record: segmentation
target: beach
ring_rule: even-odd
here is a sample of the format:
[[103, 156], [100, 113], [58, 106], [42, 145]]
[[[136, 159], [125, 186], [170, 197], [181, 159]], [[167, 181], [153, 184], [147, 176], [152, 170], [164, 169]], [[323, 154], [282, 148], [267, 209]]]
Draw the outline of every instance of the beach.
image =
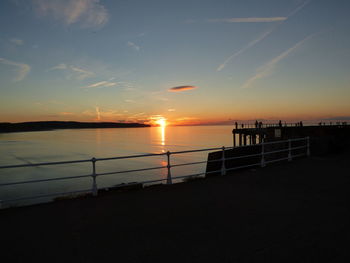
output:
[[349, 258], [348, 245], [350, 229], [348, 204], [349, 198], [348, 188], [350, 181], [348, 170], [349, 152], [335, 155], [311, 157], [261, 168], [238, 171], [231, 175], [215, 177], [167, 186], [154, 186], [140, 190], [102, 193], [97, 197], [80, 198], [26, 207], [5, 209], [0, 211], [0, 220], [2, 227], [2, 259], [6, 262], [20, 262], [29, 260], [57, 262], [61, 261], [90, 262], [102, 261], [139, 262], [312, 262], [346, 262]]

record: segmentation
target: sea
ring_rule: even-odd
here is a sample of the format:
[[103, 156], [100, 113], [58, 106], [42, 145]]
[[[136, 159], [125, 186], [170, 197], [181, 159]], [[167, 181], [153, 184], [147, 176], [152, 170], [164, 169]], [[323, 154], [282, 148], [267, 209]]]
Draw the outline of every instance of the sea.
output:
[[[174, 152], [226, 146], [232, 146], [232, 126], [179, 126], [173, 127], [126, 128], [100, 129], [73, 129], [31, 132], [0, 133], [0, 166], [81, 160], [137, 155], [152, 153], [159, 153]], [[0, 203], [4, 206], [18, 206], [52, 201], [53, 197], [43, 197], [24, 200], [28, 197], [56, 194], [60, 196], [64, 193], [79, 191], [91, 190], [93, 182], [92, 177], [70, 178], [76, 176], [92, 174], [92, 162], [55, 165], [0, 169]], [[138, 158], [98, 161], [96, 163], [96, 174], [107, 173], [96, 177], [97, 188], [107, 189], [124, 184], [148, 181], [167, 178], [167, 155], [160, 155]], [[191, 162], [197, 162], [206, 161], [209, 151], [178, 154], [171, 154], [170, 159], [171, 165], [183, 164]], [[205, 172], [206, 163], [193, 165], [171, 167], [171, 177], [191, 175]], [[41, 180], [42, 179], [60, 179], [51, 181], [20, 184], [4, 186], [5, 183]], [[135, 170], [153, 167], [165, 167], [160, 169], [112, 174], [121, 171]], [[182, 182], [182, 179], [174, 179], [174, 183]]]

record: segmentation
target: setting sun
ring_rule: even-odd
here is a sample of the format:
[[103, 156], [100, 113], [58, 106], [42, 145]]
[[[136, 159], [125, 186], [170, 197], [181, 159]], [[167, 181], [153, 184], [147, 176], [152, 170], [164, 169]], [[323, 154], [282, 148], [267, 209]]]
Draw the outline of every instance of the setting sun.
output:
[[160, 126], [162, 127], [166, 127], [167, 125], [166, 119], [162, 118], [162, 119], [157, 120], [155, 123]]

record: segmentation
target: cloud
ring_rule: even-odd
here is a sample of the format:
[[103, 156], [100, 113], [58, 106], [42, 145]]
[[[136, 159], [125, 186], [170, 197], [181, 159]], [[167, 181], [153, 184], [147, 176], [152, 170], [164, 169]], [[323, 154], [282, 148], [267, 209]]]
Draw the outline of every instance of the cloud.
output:
[[77, 77], [80, 80], [82, 80], [86, 78], [91, 77], [95, 74], [94, 73], [77, 67], [71, 66], [70, 69], [78, 74]]
[[287, 17], [250, 17], [246, 18], [236, 18], [218, 19], [210, 19], [209, 22], [218, 22], [235, 23], [255, 23], [260, 22], [258, 23], [274, 22], [283, 21], [287, 19]]
[[16, 67], [17, 72], [17, 76], [15, 77], [14, 81], [20, 81], [26, 77], [29, 72], [30, 72], [31, 68], [29, 65], [22, 63], [12, 61], [2, 58], [0, 58], [0, 63], [7, 65], [13, 66]]
[[106, 8], [101, 4], [99, 0], [36, 0], [32, 0], [33, 5], [36, 12], [39, 16], [44, 17], [48, 16], [62, 22], [66, 25], [70, 25], [79, 23], [84, 27], [100, 27], [107, 23], [109, 16]]
[[99, 122], [101, 119], [101, 115], [100, 110], [98, 106], [95, 107], [96, 111], [96, 118]]
[[238, 51], [232, 55], [227, 58], [217, 69], [217, 71], [222, 71], [220, 70], [224, 69], [228, 62], [232, 61], [231, 60], [255, 45], [259, 42], [265, 38], [274, 31], [275, 27], [274, 27], [260, 35], [259, 37], [255, 39], [250, 42], [244, 47], [242, 48]]
[[24, 41], [20, 39], [16, 38], [11, 38], [9, 41], [14, 44], [18, 46], [25, 44], [24, 43]]
[[84, 88], [99, 88], [110, 87], [115, 86], [118, 84], [114, 82], [104, 81], [100, 81], [102, 82], [98, 82], [85, 87], [81, 87]]
[[52, 70], [63, 70], [68, 69], [68, 66], [67, 65], [62, 63], [63, 64], [60, 64], [49, 69], [49, 71]]
[[350, 116], [333, 116], [335, 117], [330, 117], [325, 119], [325, 120], [338, 121], [350, 121]]
[[290, 54], [301, 46], [307, 41], [316, 35], [317, 34], [312, 34], [300, 41], [290, 48], [271, 60], [267, 63], [262, 66], [258, 69], [256, 74], [245, 82], [242, 87], [243, 88], [249, 88], [255, 81], [259, 79], [264, 78], [271, 74], [277, 63], [278, 63], [289, 56]]
[[60, 112], [59, 115], [68, 116], [76, 115], [74, 113], [70, 112]]
[[290, 12], [287, 17], [289, 18], [293, 16], [297, 13], [308, 4], [313, 0], [307, 0], [305, 1], [295, 9]]
[[139, 49], [141, 48], [134, 43], [129, 41], [128, 43], [127, 41], [127, 45], [132, 48], [136, 50], [137, 51], [141, 50]]
[[185, 85], [187, 86], [179, 86], [171, 88], [167, 91], [172, 92], [179, 92], [189, 90], [199, 88], [195, 86], [191, 86]]
[[171, 108], [167, 110], [170, 112], [175, 112], [177, 110], [175, 109]]
[[308, 4], [312, 0], [307, 0], [290, 12], [287, 16], [288, 17], [279, 17], [282, 18], [286, 18], [284, 19], [280, 19], [276, 25], [265, 32], [257, 38], [248, 43], [247, 45], [227, 58], [222, 64], [217, 67], [216, 71], [220, 71], [225, 68], [225, 67], [230, 61], [258, 43], [263, 40], [268, 36], [275, 30], [286, 20], [292, 17]]
[[118, 118], [123, 115], [114, 110], [105, 110], [107, 111], [102, 110], [99, 106], [94, 106], [94, 110], [91, 109], [83, 111], [81, 114], [85, 116], [86, 116], [90, 117], [88, 118], [94, 121], [116, 121], [116, 118]]
[[83, 80], [87, 78], [91, 77], [95, 75], [93, 72], [71, 65], [67, 65], [63, 63], [60, 64], [49, 69], [48, 70], [48, 71], [55, 70], [68, 70], [73, 73], [78, 80]]

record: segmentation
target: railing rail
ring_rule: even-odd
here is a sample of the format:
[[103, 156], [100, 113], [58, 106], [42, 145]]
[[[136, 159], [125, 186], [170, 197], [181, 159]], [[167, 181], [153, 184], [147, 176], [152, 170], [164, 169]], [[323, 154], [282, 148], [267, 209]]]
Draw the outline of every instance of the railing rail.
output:
[[[68, 180], [91, 177], [92, 179], [92, 185], [90, 189], [79, 190], [66, 192], [44, 194], [4, 200], [0, 200], [0, 203], [8, 203], [16, 201], [36, 199], [46, 197], [64, 196], [69, 194], [90, 193], [95, 196], [98, 195], [98, 191], [109, 187], [98, 188], [97, 179], [99, 176], [122, 174], [136, 172], [156, 170], [163, 169], [167, 169], [167, 177], [153, 180], [148, 180], [135, 183], [130, 183], [126, 185], [141, 184], [146, 184], [166, 181], [167, 184], [172, 184], [173, 180], [176, 179], [201, 176], [214, 173], [219, 173], [222, 175], [226, 175], [228, 171], [255, 166], [259, 166], [263, 167], [269, 163], [285, 160], [291, 161], [293, 157], [297, 157], [301, 155], [310, 156], [310, 146], [309, 137], [302, 138], [267, 142], [259, 144], [236, 147], [223, 147], [199, 149], [159, 153], [153, 153], [114, 157], [102, 158], [94, 158], [81, 160], [77, 160], [54, 162], [45, 162], [25, 164], [0, 166], [0, 170], [15, 168], [34, 167], [54, 165], [60, 165], [82, 163], [91, 163], [92, 167], [91, 174], [72, 176], [41, 179], [21, 181], [0, 183], [0, 188], [6, 186], [12, 186], [24, 184], [31, 184], [45, 182]], [[125, 159], [136, 158], [154, 157], [155, 156], [166, 156], [166, 165], [151, 167], [108, 172], [104, 172], [98, 173], [96, 167], [97, 162]], [[200, 152], [208, 152], [210, 151], [222, 151], [222, 158], [218, 160], [211, 160], [171, 164], [171, 156], [185, 154]], [[172, 176], [172, 168], [177, 167], [203, 164], [213, 162], [221, 162], [221, 166], [219, 170], [178, 176]], [[261, 153], [243, 155], [231, 157], [226, 157], [226, 151], [235, 148], [256, 147], [261, 146]], [[255, 157], [261, 156], [261, 160], [257, 163], [228, 168], [226, 166], [226, 162], [236, 159]], [[265, 161], [267, 155], [288, 151], [288, 157], [278, 159]], [[286, 143], [289, 145], [284, 149], [266, 151], [266, 145]], [[305, 153], [292, 156], [293, 150], [303, 149], [305, 147]], [[304, 145], [292, 146], [292, 142], [305, 141]]]
[[281, 120], [281, 123], [264, 123], [260, 122], [254, 123], [239, 123], [237, 122], [233, 125], [235, 130], [244, 129], [261, 128], [282, 127], [293, 127], [312, 126], [345, 126], [349, 125], [349, 123], [345, 121], [329, 121], [325, 122], [323, 121], [316, 123], [310, 123], [296, 122], [290, 123], [292, 122], [282, 122]]

